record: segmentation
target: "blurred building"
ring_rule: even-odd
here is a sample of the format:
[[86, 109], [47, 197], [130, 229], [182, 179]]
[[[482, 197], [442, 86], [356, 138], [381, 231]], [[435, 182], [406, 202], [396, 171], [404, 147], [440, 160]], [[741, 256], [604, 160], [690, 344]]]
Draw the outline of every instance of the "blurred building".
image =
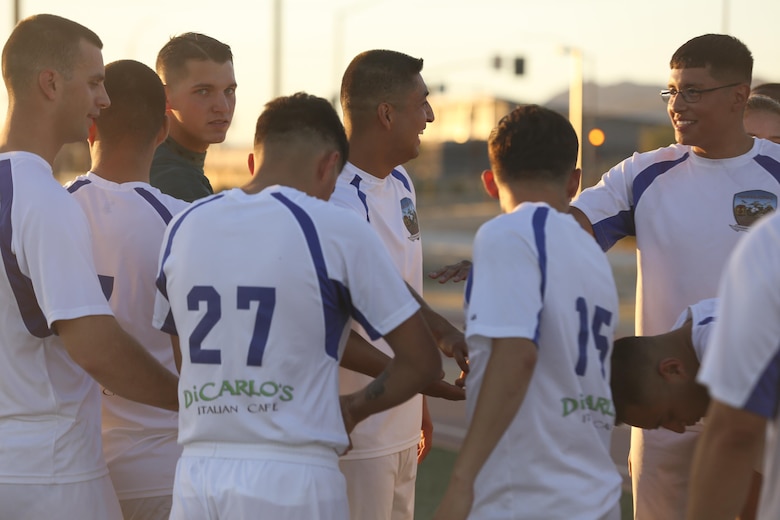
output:
[[[420, 156], [409, 163], [408, 168], [418, 183], [418, 190], [423, 196], [434, 194], [442, 196], [448, 193], [455, 197], [482, 197], [478, 174], [488, 167], [487, 148], [486, 142], [490, 132], [500, 118], [523, 103], [484, 96], [456, 97], [441, 93], [432, 95], [430, 100], [436, 115], [436, 121], [427, 127], [423, 136]], [[649, 151], [675, 142], [665, 106], [659, 96], [657, 87], [624, 83], [602, 87], [587, 83], [584, 88], [583, 141], [583, 187], [595, 184], [605, 171], [635, 152]], [[568, 115], [568, 92], [564, 91], [543, 104], [564, 115]], [[599, 129], [603, 134], [603, 143], [597, 146], [588, 141], [588, 135], [592, 129]]]

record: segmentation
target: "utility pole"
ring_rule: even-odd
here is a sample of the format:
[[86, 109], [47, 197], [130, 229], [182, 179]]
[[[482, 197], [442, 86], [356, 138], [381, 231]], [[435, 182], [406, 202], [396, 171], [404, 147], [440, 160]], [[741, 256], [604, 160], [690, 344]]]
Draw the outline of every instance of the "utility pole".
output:
[[272, 23], [273, 37], [272, 47], [273, 51], [272, 62], [272, 97], [275, 98], [281, 96], [282, 68], [282, 34], [283, 30], [282, 25], [283, 21], [282, 12], [282, 0], [274, 0], [273, 5]]
[[21, 0], [14, 0], [14, 26], [20, 21], [21, 17], [21, 8], [20, 4]]

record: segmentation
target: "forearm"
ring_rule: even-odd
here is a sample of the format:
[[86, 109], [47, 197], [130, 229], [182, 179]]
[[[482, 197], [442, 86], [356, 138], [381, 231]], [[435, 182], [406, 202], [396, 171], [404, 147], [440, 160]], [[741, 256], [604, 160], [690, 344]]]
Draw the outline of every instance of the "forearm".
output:
[[420, 311], [431, 333], [436, 341], [440, 341], [442, 337], [453, 330], [457, 330], [449, 321], [432, 309], [418, 293], [407, 283], [407, 286], [410, 292], [420, 305]]
[[386, 367], [392, 358], [379, 350], [356, 332], [351, 329], [340, 364], [344, 368], [372, 377], [378, 377]]
[[743, 420], [736, 429], [732, 412], [723, 413], [723, 403], [714, 403], [710, 410], [704, 431], [697, 444], [692, 467], [687, 513], [687, 520], [732, 520], [737, 517], [745, 502], [752, 477], [754, 462], [761, 448], [764, 429], [759, 419], [756, 425], [750, 418], [747, 423]]
[[452, 473], [453, 484], [471, 487], [479, 472], [522, 405], [534, 370], [537, 354], [535, 345], [529, 340], [515, 338], [493, 339], [493, 348], [487, 365], [473, 416]]
[[349, 412], [356, 423], [371, 415], [402, 403], [429, 385], [441, 374], [441, 358], [432, 343], [432, 339], [419, 313], [415, 313], [412, 317], [386, 336], [387, 341], [394, 350], [395, 357], [389, 360], [386, 366], [379, 376], [364, 389], [344, 397], [348, 404]]
[[154, 406], [171, 410], [178, 410], [177, 388], [178, 379], [120, 327], [113, 316], [90, 316], [71, 320], [61, 320], [56, 323], [58, 332], [71, 358], [104, 387], [121, 396], [131, 400]]

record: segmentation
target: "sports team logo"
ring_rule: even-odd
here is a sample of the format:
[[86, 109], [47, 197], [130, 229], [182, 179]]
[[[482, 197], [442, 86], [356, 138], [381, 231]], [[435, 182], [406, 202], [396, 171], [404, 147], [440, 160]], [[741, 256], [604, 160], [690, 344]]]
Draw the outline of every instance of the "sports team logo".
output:
[[730, 226], [736, 231], [746, 231], [756, 220], [765, 215], [771, 213], [777, 209], [777, 195], [763, 190], [751, 190], [738, 193], [734, 195], [733, 204], [733, 213], [737, 224]]
[[401, 199], [401, 206], [403, 222], [410, 234], [408, 238], [410, 241], [419, 240], [420, 238], [419, 222], [414, 204], [409, 197]]

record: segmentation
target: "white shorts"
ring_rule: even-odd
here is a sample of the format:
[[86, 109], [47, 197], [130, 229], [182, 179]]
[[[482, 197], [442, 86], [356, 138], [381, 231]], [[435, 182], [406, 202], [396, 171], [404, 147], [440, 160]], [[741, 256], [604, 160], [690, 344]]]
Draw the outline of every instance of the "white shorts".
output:
[[187, 448], [177, 464], [173, 495], [173, 503], [170, 520], [207, 520], [215, 518], [253, 518], [291, 520], [348, 520], [349, 514], [345, 481], [337, 466], [335, 455], [331, 467], [318, 460], [308, 463], [273, 460], [221, 458], [187, 455]]
[[82, 482], [59, 484], [0, 484], [0, 520], [41, 519], [57, 518], [87, 520], [123, 520], [121, 511], [109, 475], [100, 478]]
[[132, 499], [120, 500], [120, 506], [124, 520], [168, 520], [170, 516], [172, 501], [172, 495], [161, 496]]
[[351, 520], [414, 520], [415, 485], [417, 472], [417, 447], [415, 446], [404, 451], [384, 456], [365, 459], [339, 460], [339, 467], [346, 478]]

